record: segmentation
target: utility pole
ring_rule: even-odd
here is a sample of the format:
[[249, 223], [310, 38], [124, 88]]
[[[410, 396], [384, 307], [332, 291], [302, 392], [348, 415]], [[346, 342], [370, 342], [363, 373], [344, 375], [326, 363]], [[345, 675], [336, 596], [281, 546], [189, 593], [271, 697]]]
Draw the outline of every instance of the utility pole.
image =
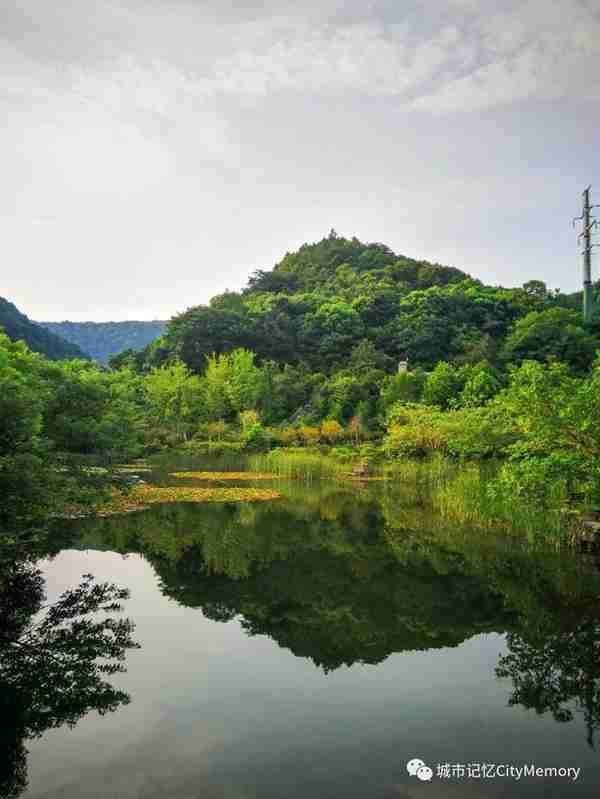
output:
[[583, 193], [583, 206], [582, 215], [574, 219], [573, 224], [577, 221], [582, 221], [582, 230], [577, 239], [579, 240], [583, 239], [583, 248], [582, 252], [583, 260], [583, 316], [586, 323], [591, 321], [593, 310], [593, 301], [591, 271], [591, 261], [592, 247], [597, 246], [592, 243], [592, 229], [597, 225], [597, 220], [592, 218], [592, 208], [599, 207], [591, 205], [590, 200], [590, 194], [591, 186], [588, 186]]

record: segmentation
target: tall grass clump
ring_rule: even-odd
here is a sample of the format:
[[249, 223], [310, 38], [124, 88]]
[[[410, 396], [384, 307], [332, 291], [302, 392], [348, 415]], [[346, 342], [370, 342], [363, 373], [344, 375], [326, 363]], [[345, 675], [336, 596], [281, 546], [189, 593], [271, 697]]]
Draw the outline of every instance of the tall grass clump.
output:
[[502, 467], [495, 461], [469, 462], [436, 455], [426, 459], [399, 459], [384, 467], [387, 485], [400, 491], [407, 507], [414, 505], [424, 510], [429, 510], [440, 518], [473, 528], [486, 529], [501, 529], [521, 533], [530, 539], [540, 535], [553, 540], [559, 540], [565, 531], [563, 510], [567, 502], [567, 493], [564, 484], [559, 481], [549, 483], [543, 501], [533, 502], [529, 496], [520, 496], [506, 478], [506, 466]]
[[348, 471], [348, 464], [322, 454], [305, 450], [275, 449], [268, 453], [249, 457], [250, 470], [274, 472], [279, 478], [292, 479], [298, 479], [309, 481], [336, 477]]
[[440, 454], [436, 454], [426, 459], [404, 458], [395, 460], [385, 465], [383, 472], [385, 477], [392, 482], [400, 482], [406, 484], [414, 484], [422, 488], [429, 489], [432, 493], [448, 483], [457, 472], [460, 467], [456, 462], [449, 459]]
[[490, 469], [480, 464], [463, 464], [447, 482], [439, 486], [432, 496], [433, 506], [442, 517], [455, 520], [459, 522], [485, 528], [500, 527], [525, 534], [529, 538], [536, 537], [540, 534], [547, 538], [559, 539], [564, 531], [563, 517], [561, 511], [566, 501], [564, 486], [558, 482], [548, 486], [547, 502], [542, 503], [534, 503], [505, 490], [501, 479], [490, 474]]

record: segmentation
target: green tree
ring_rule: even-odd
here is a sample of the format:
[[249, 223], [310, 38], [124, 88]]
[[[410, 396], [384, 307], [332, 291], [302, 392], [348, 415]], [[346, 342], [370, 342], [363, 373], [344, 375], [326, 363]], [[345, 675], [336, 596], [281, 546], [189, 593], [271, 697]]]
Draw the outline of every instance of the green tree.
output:
[[546, 283], [540, 280], [532, 280], [528, 281], [523, 284], [523, 291], [530, 297], [541, 302], [545, 301], [548, 296], [548, 289]]
[[43, 362], [40, 356], [30, 352], [24, 342], [13, 342], [0, 332], [0, 527], [20, 517], [36, 515], [49, 505], [52, 499], [52, 488], [47, 479], [49, 470], [45, 465], [48, 443], [43, 436], [44, 384], [40, 374]]
[[551, 358], [568, 364], [579, 371], [586, 371], [593, 362], [596, 350], [600, 345], [600, 340], [583, 326], [581, 312], [558, 307], [539, 311], [532, 311], [516, 322], [503, 347], [502, 354], [505, 361], [519, 363], [528, 360], [547, 361]]
[[587, 378], [574, 377], [566, 364], [554, 363], [546, 365], [533, 361], [527, 361], [512, 374], [508, 389], [498, 397], [498, 403], [518, 433], [518, 440], [510, 449], [511, 461], [502, 468], [499, 486], [511, 495], [531, 495], [541, 498], [548, 497], [556, 483], [563, 483], [569, 496], [578, 498], [595, 505], [600, 505], [600, 427], [597, 421], [600, 417], [600, 362]]
[[364, 396], [364, 387], [360, 379], [353, 375], [345, 372], [337, 372], [328, 383], [326, 388], [329, 399], [328, 405], [330, 415], [340, 421], [345, 421], [352, 415], [358, 404]]
[[44, 413], [44, 430], [58, 451], [85, 454], [94, 454], [100, 451], [98, 432], [99, 424], [110, 400], [107, 382], [103, 374], [95, 364], [83, 361], [72, 361], [61, 364], [47, 365], [44, 374], [47, 384], [47, 389]]
[[261, 399], [261, 391], [263, 384], [260, 371], [254, 362], [255, 357], [253, 352], [245, 349], [236, 349], [228, 356], [221, 355], [221, 359], [226, 358], [228, 362], [227, 368], [228, 376], [225, 388], [231, 407], [236, 412], [247, 410], [253, 410], [257, 408]]
[[105, 463], [116, 453], [123, 455], [135, 454], [141, 443], [141, 425], [138, 406], [134, 400], [136, 389], [132, 388], [128, 372], [119, 376], [111, 375], [84, 361], [57, 363], [29, 351], [23, 343], [15, 343], [0, 335], [0, 525], [31, 523], [52, 512], [61, 512], [70, 502], [87, 503], [101, 499], [116, 476], [109, 470], [100, 472], [85, 468], [81, 455], [95, 455]]
[[176, 362], [155, 369], [145, 378], [144, 385], [147, 399], [151, 413], [158, 423], [173, 433], [176, 439], [181, 441], [186, 440], [194, 426], [202, 416], [205, 400], [202, 390], [203, 386], [200, 379], [195, 375], [181, 362]]
[[386, 376], [382, 382], [380, 392], [380, 404], [381, 412], [385, 415], [390, 407], [396, 402], [407, 403], [414, 403], [418, 402], [422, 399], [426, 375], [422, 370], [417, 370], [413, 371], [405, 371]]
[[214, 307], [198, 306], [176, 316], [169, 322], [164, 339], [164, 344], [170, 354], [182, 360], [186, 366], [194, 372], [200, 374], [205, 370], [208, 358], [212, 353], [221, 354], [240, 347], [251, 346], [253, 341], [252, 321], [245, 312], [232, 311], [227, 307]]
[[209, 419], [213, 421], [230, 417], [233, 413], [227, 388], [230, 377], [230, 365], [229, 360], [226, 356], [222, 356], [212, 353], [207, 359], [206, 368], [203, 380], [206, 409]]
[[223, 419], [210, 422], [207, 427], [209, 437], [209, 441], [212, 441], [212, 437], [215, 436], [219, 442], [227, 430], [227, 426], [224, 420]]
[[485, 362], [481, 362], [472, 366], [463, 367], [462, 372], [464, 381], [462, 389], [458, 399], [458, 405], [461, 407], [475, 407], [483, 405], [494, 397], [502, 389], [502, 383], [500, 373]]
[[324, 363], [331, 364], [337, 361], [355, 345], [364, 334], [364, 327], [359, 314], [351, 305], [340, 300], [333, 300], [322, 303], [315, 312], [304, 315], [302, 330], [309, 348], [315, 347]]
[[442, 409], [447, 409], [456, 403], [463, 389], [465, 381], [463, 371], [442, 360], [426, 378], [423, 391], [423, 399], [427, 404], [436, 406]]

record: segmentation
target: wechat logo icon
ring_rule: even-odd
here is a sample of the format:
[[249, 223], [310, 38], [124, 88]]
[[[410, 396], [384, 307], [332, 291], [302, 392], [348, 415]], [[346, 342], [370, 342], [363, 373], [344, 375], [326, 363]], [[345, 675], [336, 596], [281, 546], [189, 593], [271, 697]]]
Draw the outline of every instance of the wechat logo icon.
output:
[[432, 769], [426, 765], [424, 761], [418, 758], [413, 758], [408, 761], [406, 767], [409, 775], [417, 777], [420, 781], [431, 781], [433, 774]]

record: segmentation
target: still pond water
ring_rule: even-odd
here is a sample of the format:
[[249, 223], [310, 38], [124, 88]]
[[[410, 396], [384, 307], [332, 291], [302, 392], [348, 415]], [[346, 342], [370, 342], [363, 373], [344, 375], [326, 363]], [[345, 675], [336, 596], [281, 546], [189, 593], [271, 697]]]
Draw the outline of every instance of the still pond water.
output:
[[[71, 728], [65, 723], [26, 740], [16, 771], [27, 769], [28, 787], [20, 794], [28, 799], [338, 799], [395, 799], [453, 797], [597, 797], [600, 789], [600, 764], [594, 747], [600, 738], [600, 574], [593, 556], [574, 556], [540, 544], [444, 522], [427, 511], [427, 500], [416, 491], [388, 483], [354, 484], [324, 481], [311, 483], [276, 483], [285, 496], [270, 502], [159, 506], [126, 516], [59, 523], [49, 538], [51, 546], [39, 561], [49, 602], [89, 574], [127, 587], [132, 594], [124, 604], [141, 648], [128, 651], [125, 672], [107, 679], [131, 698], [103, 715], [92, 709]], [[578, 777], [497, 776], [471, 764], [496, 764], [501, 774], [509, 767], [580, 769]], [[430, 782], [408, 774], [406, 763], [419, 757], [433, 772]]]

